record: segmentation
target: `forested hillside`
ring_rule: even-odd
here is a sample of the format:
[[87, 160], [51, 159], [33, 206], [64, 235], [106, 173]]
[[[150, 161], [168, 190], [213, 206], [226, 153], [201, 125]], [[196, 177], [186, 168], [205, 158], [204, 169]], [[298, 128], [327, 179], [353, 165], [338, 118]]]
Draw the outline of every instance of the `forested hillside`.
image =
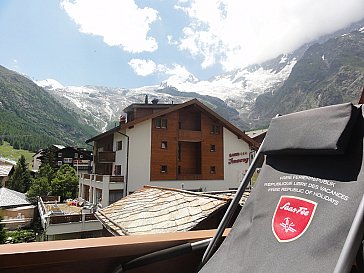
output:
[[86, 125], [80, 124], [77, 115], [64, 107], [44, 90], [27, 78], [15, 72], [0, 66], [0, 142], [3, 140], [7, 141], [16, 149], [20, 148], [32, 151], [47, 147], [51, 144], [59, 144], [77, 146], [85, 146], [85, 140], [98, 133], [94, 129]]

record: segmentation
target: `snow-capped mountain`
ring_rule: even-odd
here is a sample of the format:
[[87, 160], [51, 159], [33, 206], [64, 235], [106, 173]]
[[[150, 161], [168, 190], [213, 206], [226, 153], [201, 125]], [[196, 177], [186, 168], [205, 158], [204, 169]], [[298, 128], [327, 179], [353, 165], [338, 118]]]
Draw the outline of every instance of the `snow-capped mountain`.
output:
[[37, 81], [36, 84], [46, 89], [51, 90], [61, 89], [65, 87], [57, 81], [53, 79], [47, 79], [45, 80]]
[[[363, 20], [345, 29], [332, 34], [321, 37], [316, 43], [306, 44], [291, 54], [283, 55], [261, 64], [253, 65], [216, 76], [208, 80], [200, 80], [186, 70], [181, 69], [178, 75], [173, 75], [158, 85], [128, 89], [91, 86], [76, 87], [72, 86], [63, 86], [55, 80], [38, 81], [37, 84], [45, 88], [67, 107], [80, 114], [84, 122], [103, 132], [112, 122], [117, 121], [124, 108], [133, 103], [143, 103], [147, 94], [150, 101], [154, 98], [158, 98], [161, 103], [181, 103], [193, 98], [197, 98], [204, 102], [225, 118], [244, 130], [251, 129], [257, 126], [266, 126], [274, 113], [273, 109], [278, 109], [282, 113], [287, 113], [289, 108], [292, 111], [302, 110], [315, 105], [325, 105], [334, 100], [330, 98], [331, 93], [327, 91], [324, 96], [326, 103], [321, 102], [316, 98], [312, 98], [310, 103], [297, 105], [291, 101], [285, 110], [280, 108], [291, 96], [282, 94], [291, 94], [292, 90], [301, 91], [295, 87], [306, 74], [308, 77], [303, 84], [306, 88], [316, 94], [317, 89], [314, 83], [324, 86], [331, 84], [328, 78], [336, 76], [327, 72], [327, 82], [316, 81], [311, 80], [318, 75], [317, 71], [326, 71], [322, 67], [315, 71], [312, 65], [318, 61], [327, 62], [331, 56], [337, 56], [338, 48], [341, 48], [340, 44], [334, 49], [329, 45], [339, 43], [347, 43], [346, 39], [336, 40], [334, 39], [352, 32], [363, 33], [364, 20]], [[326, 90], [334, 90], [337, 94], [344, 91], [343, 102], [353, 98], [357, 95], [347, 95], [345, 90], [351, 90], [353, 84], [350, 88], [346, 87], [334, 89], [328, 86]], [[357, 79], [361, 77], [357, 75], [361, 70], [356, 70], [346, 73], [343, 69], [341, 78], [350, 77]], [[319, 58], [312, 60], [307, 52], [315, 52], [319, 48], [318, 44], [323, 45], [318, 54]], [[346, 56], [351, 52], [356, 54], [353, 59], [357, 58], [358, 54], [349, 50]], [[343, 61], [343, 65], [352, 65]], [[300, 99], [305, 100], [306, 93]], [[350, 40], [353, 35], [346, 37]], [[361, 47], [357, 52], [362, 52]], [[347, 57], [345, 61], [351, 61]]]
[[207, 81], [201, 81], [191, 74], [180, 77], [173, 76], [159, 85], [129, 89], [121, 88], [113, 88], [93, 86], [84, 86], [80, 87], [72, 86], [64, 86], [55, 80], [50, 79], [35, 82], [40, 86], [47, 90], [65, 105], [80, 114], [86, 123], [93, 126], [100, 131], [104, 131], [110, 123], [117, 121], [124, 108], [133, 103], [143, 103], [146, 95], [148, 95], [149, 99], [158, 98], [160, 103], [181, 103], [193, 98], [198, 98], [206, 103], [222, 115], [243, 129], [248, 129], [249, 126], [244, 119], [244, 114], [250, 110], [257, 96], [280, 85], [287, 78], [296, 62], [294, 58], [286, 56], [281, 56], [274, 61], [257, 66], [240, 69], [213, 78]]

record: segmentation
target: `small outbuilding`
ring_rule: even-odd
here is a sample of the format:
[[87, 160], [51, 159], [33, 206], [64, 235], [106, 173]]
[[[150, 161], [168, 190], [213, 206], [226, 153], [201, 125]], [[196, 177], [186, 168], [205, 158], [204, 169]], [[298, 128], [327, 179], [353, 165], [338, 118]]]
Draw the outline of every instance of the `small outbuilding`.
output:
[[3, 224], [5, 224], [5, 228], [10, 229], [15, 229], [24, 227], [28, 226], [32, 223], [34, 216], [35, 206], [30, 203], [27, 199], [25, 194], [3, 187], [0, 190], [0, 214], [3, 218], [1, 222]]

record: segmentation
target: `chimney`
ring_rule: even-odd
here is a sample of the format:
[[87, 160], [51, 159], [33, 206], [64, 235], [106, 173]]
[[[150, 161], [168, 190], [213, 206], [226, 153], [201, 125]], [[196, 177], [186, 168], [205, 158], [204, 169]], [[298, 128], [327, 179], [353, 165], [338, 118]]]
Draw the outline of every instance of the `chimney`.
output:
[[148, 95], [145, 95], [145, 104], [148, 104]]
[[126, 122], [126, 116], [124, 115], [120, 115], [119, 121], [119, 125], [125, 124]]

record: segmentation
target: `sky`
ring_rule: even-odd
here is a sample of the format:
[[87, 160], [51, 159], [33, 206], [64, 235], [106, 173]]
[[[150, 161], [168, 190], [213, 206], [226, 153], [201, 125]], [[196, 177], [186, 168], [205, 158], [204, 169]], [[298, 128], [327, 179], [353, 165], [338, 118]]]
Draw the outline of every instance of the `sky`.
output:
[[200, 80], [207, 80], [212, 77], [251, 64], [259, 63], [293, 51], [308, 42], [313, 41], [323, 35], [336, 31], [364, 18], [364, 0], [199, 0], [155, 0], [151, 1], [139, 0], [0, 0], [0, 65], [26, 75], [34, 80], [54, 79], [66, 86], [92, 85], [127, 88], [155, 85], [171, 77], [178, 77], [182, 80], [192, 75]]

